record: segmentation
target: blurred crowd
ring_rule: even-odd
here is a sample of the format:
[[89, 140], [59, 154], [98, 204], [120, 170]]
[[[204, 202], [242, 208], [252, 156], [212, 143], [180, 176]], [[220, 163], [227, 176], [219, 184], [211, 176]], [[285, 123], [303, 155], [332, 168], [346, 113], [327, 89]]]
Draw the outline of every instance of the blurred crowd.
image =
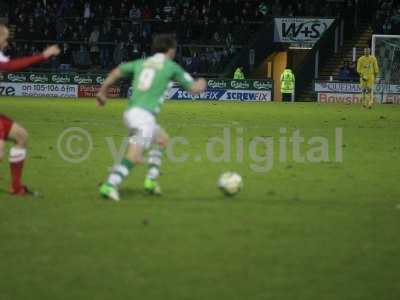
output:
[[337, 79], [341, 81], [347, 81], [358, 82], [359, 80], [359, 74], [357, 73], [357, 69], [356, 62], [350, 61], [344, 61], [343, 64], [340, 69], [338, 74], [338, 78]]
[[152, 34], [163, 32], [174, 32], [181, 46], [178, 52], [178, 59], [191, 73], [217, 73], [222, 71], [226, 65], [243, 45], [247, 44], [250, 38], [263, 23], [270, 21], [273, 16], [315, 16], [326, 17], [339, 15], [345, 6], [355, 1], [338, 2], [315, 0], [123, 0], [119, 1], [91, 0], [26, 0], [9, 2], [8, 12], [9, 24], [15, 25], [14, 40], [9, 50], [11, 55], [22, 55], [29, 52], [36, 52], [52, 41], [57, 41], [62, 47], [62, 54], [58, 60], [52, 61], [48, 67], [62, 69], [107, 69], [124, 61], [149, 55]]
[[374, 19], [374, 32], [378, 34], [390, 34], [395, 35], [400, 34], [400, 1], [392, 0], [377, 0], [377, 6], [373, 17]]

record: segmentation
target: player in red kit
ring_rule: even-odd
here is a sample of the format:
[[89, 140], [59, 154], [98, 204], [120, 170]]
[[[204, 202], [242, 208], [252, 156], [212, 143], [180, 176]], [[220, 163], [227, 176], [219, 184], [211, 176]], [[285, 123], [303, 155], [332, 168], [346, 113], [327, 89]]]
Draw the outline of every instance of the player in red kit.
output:
[[[30, 192], [22, 182], [23, 167], [27, 152], [27, 142], [28, 134], [25, 128], [20, 125], [0, 112], [0, 161], [2, 161], [4, 157], [5, 142], [9, 141], [14, 144], [10, 150], [9, 157], [11, 176], [11, 182], [10, 193], [16, 195], [25, 195]], [[47, 48], [40, 54], [14, 59], [10, 59], [3, 54], [3, 50], [8, 46], [9, 30], [5, 25], [0, 24], [0, 71], [13, 72], [21, 70], [30, 66], [47, 60], [53, 56], [57, 56], [60, 52], [58, 46], [54, 45]]]

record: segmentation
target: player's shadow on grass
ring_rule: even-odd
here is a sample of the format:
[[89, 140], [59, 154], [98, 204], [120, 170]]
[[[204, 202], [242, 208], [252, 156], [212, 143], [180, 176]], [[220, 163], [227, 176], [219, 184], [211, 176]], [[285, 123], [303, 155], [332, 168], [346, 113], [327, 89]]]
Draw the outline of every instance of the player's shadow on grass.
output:
[[144, 190], [139, 188], [124, 188], [120, 191], [120, 195], [125, 201], [125, 199], [129, 201], [141, 200], [150, 199], [158, 199], [161, 197], [159, 196], [150, 194]]
[[0, 198], [3, 196], [8, 196], [9, 194], [9, 192], [7, 190], [0, 188]]
[[207, 195], [195, 197], [188, 197], [183, 195], [177, 191], [169, 191], [169, 193], [160, 195], [154, 195], [147, 192], [141, 188], [122, 188], [120, 191], [121, 200], [126, 201], [143, 201], [162, 200], [166, 200], [176, 202], [183, 202], [188, 203], [188, 200], [193, 202], [200, 203], [216, 203], [216, 201], [234, 201], [240, 199], [240, 195], [230, 196], [226, 196], [219, 192], [211, 195]]

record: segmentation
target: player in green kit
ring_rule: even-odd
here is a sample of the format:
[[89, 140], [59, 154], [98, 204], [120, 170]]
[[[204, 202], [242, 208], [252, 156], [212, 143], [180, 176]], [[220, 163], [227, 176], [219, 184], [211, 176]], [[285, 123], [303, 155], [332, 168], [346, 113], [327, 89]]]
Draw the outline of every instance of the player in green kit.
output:
[[127, 177], [134, 167], [142, 162], [144, 152], [148, 150], [148, 163], [149, 167], [144, 186], [147, 191], [154, 194], [161, 194], [161, 189], [157, 180], [160, 174], [160, 169], [163, 151], [168, 143], [168, 135], [157, 123], [156, 118], [164, 101], [164, 96], [172, 81], [176, 81], [184, 88], [194, 94], [198, 94], [204, 91], [206, 87], [206, 82], [203, 78], [195, 80], [178, 65], [173, 60], [176, 54], [177, 42], [171, 35], [162, 34], [155, 37], [152, 46], [153, 56], [120, 65], [109, 74], [97, 95], [97, 101], [100, 106], [105, 105], [108, 88], [118, 80], [123, 77], [133, 76], [133, 93], [128, 102], [128, 107], [123, 116], [124, 122], [129, 131], [129, 143], [125, 158], [117, 165], [113, 169], [107, 180], [100, 188], [100, 194], [104, 197], [116, 201], [120, 200], [118, 189], [123, 180]]

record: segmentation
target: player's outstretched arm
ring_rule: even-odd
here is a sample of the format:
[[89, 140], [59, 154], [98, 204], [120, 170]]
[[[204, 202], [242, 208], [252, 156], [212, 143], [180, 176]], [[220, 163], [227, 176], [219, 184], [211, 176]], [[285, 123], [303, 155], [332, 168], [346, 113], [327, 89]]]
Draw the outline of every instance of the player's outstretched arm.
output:
[[96, 99], [99, 106], [103, 106], [106, 104], [107, 98], [107, 94], [108, 90], [114, 83], [120, 79], [123, 75], [119, 69], [120, 68], [114, 68], [109, 74], [103, 83], [98, 93], [97, 94]]
[[41, 54], [29, 56], [18, 58], [12, 59], [6, 62], [0, 63], [0, 70], [3, 71], [10, 72], [14, 72], [19, 71], [31, 66], [32, 65], [40, 63], [50, 58], [50, 57], [59, 55], [60, 51], [59, 47], [56, 44], [45, 49]]
[[193, 95], [197, 95], [205, 91], [206, 87], [207, 87], [207, 83], [205, 79], [204, 78], [200, 78], [196, 80], [195, 80], [192, 85], [190, 89], [190, 91]]
[[172, 79], [179, 83], [184, 89], [188, 91], [194, 95], [197, 95], [201, 93], [205, 90], [207, 86], [207, 81], [203, 78], [199, 78], [195, 81], [193, 78], [190, 74], [183, 70], [184, 69], [177, 64], [175, 64], [175, 73]]
[[59, 49], [58, 45], [52, 45], [48, 47], [42, 52], [42, 55], [47, 59], [48, 59], [54, 56], [58, 56], [60, 53], [60, 47]]

